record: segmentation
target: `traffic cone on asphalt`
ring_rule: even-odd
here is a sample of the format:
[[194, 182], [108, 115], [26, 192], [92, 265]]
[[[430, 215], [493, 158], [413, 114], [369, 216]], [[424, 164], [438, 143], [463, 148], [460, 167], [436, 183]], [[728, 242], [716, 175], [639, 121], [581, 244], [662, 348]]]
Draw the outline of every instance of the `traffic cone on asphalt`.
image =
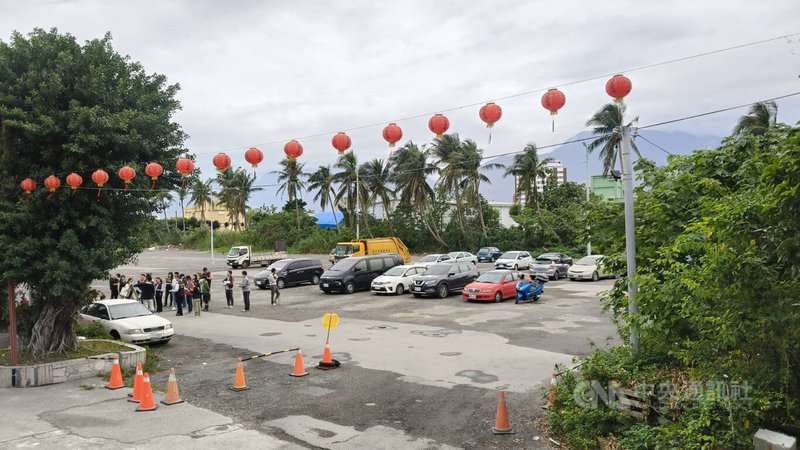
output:
[[301, 349], [298, 347], [295, 360], [294, 372], [289, 375], [296, 377], [300, 377], [308, 375], [305, 369]]
[[501, 390], [500, 395], [496, 418], [496, 423], [494, 428], [492, 428], [492, 433], [496, 435], [505, 434], [513, 434], [515, 433], [510, 426], [505, 398], [503, 390], [502, 392]]
[[179, 398], [178, 387], [174, 368], [171, 368], [169, 376], [168, 381], [166, 396], [165, 400], [163, 400], [160, 402], [166, 405], [171, 405], [181, 403], [185, 401]]
[[334, 369], [340, 366], [340, 361], [332, 359], [329, 341], [326, 341], [323, 357], [322, 361], [318, 365], [318, 369], [327, 370]]
[[137, 365], [137, 369], [135, 374], [134, 383], [133, 393], [127, 395], [129, 396], [128, 401], [131, 402], [140, 402], [141, 398], [141, 392], [143, 381], [143, 374], [142, 369], [140, 361]]
[[118, 389], [124, 387], [124, 384], [119, 363], [119, 357], [115, 354], [112, 366], [111, 376], [108, 384], [105, 388], [112, 390]]
[[556, 396], [557, 382], [557, 373], [554, 371], [551, 378], [551, 382], [550, 389], [546, 406], [546, 409], [551, 409], [554, 405]]
[[230, 389], [237, 392], [249, 389], [246, 385], [245, 379], [242, 362], [242, 358], [240, 357], [237, 362], [234, 386]]
[[142, 395], [140, 403], [136, 410], [137, 412], [142, 411], [152, 411], [157, 409], [157, 406], [154, 401], [149, 375], [148, 373], [145, 373], [143, 377], [142, 388]]

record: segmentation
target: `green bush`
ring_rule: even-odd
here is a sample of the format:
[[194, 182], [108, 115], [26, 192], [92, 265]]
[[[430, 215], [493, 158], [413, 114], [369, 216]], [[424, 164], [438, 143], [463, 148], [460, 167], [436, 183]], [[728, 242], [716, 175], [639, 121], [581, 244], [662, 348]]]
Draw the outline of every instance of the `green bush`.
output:
[[88, 339], [112, 339], [110, 335], [106, 332], [102, 326], [101, 322], [98, 320], [94, 320], [85, 325], [76, 324], [75, 328], [75, 332], [77, 336], [82, 336]]

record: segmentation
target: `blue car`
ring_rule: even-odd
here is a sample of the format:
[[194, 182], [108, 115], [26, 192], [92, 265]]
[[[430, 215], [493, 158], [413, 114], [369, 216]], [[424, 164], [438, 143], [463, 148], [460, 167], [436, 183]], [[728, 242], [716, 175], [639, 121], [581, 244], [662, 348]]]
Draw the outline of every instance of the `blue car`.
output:
[[477, 254], [477, 258], [478, 262], [484, 261], [493, 262], [499, 258], [502, 253], [498, 248], [494, 247], [482, 247]]

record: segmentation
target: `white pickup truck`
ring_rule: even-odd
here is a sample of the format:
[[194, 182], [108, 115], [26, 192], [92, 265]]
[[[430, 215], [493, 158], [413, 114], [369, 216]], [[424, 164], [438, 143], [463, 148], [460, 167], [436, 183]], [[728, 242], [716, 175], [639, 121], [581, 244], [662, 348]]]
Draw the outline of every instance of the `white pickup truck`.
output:
[[278, 260], [284, 259], [288, 256], [285, 251], [270, 253], [252, 253], [250, 246], [238, 246], [232, 247], [227, 256], [227, 265], [228, 265], [235, 269], [241, 267], [246, 268], [252, 265], [255, 266], [267, 266]]

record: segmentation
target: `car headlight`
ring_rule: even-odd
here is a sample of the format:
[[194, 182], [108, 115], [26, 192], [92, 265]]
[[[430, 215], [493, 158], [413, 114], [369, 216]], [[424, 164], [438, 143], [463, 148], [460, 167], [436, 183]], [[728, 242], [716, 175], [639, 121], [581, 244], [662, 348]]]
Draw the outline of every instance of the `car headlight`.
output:
[[490, 293], [493, 291], [490, 289], [485, 289], [481, 290], [481, 293]]
[[142, 334], [144, 330], [140, 329], [129, 329], [125, 331], [125, 334]]
[[165, 331], [167, 329], [172, 329], [173, 327], [174, 326], [170, 323], [171, 324], [166, 324], [164, 327]]
[[435, 284], [437, 282], [433, 280], [428, 280], [430, 281], [426, 281], [423, 283], [427, 286], [431, 286]]

